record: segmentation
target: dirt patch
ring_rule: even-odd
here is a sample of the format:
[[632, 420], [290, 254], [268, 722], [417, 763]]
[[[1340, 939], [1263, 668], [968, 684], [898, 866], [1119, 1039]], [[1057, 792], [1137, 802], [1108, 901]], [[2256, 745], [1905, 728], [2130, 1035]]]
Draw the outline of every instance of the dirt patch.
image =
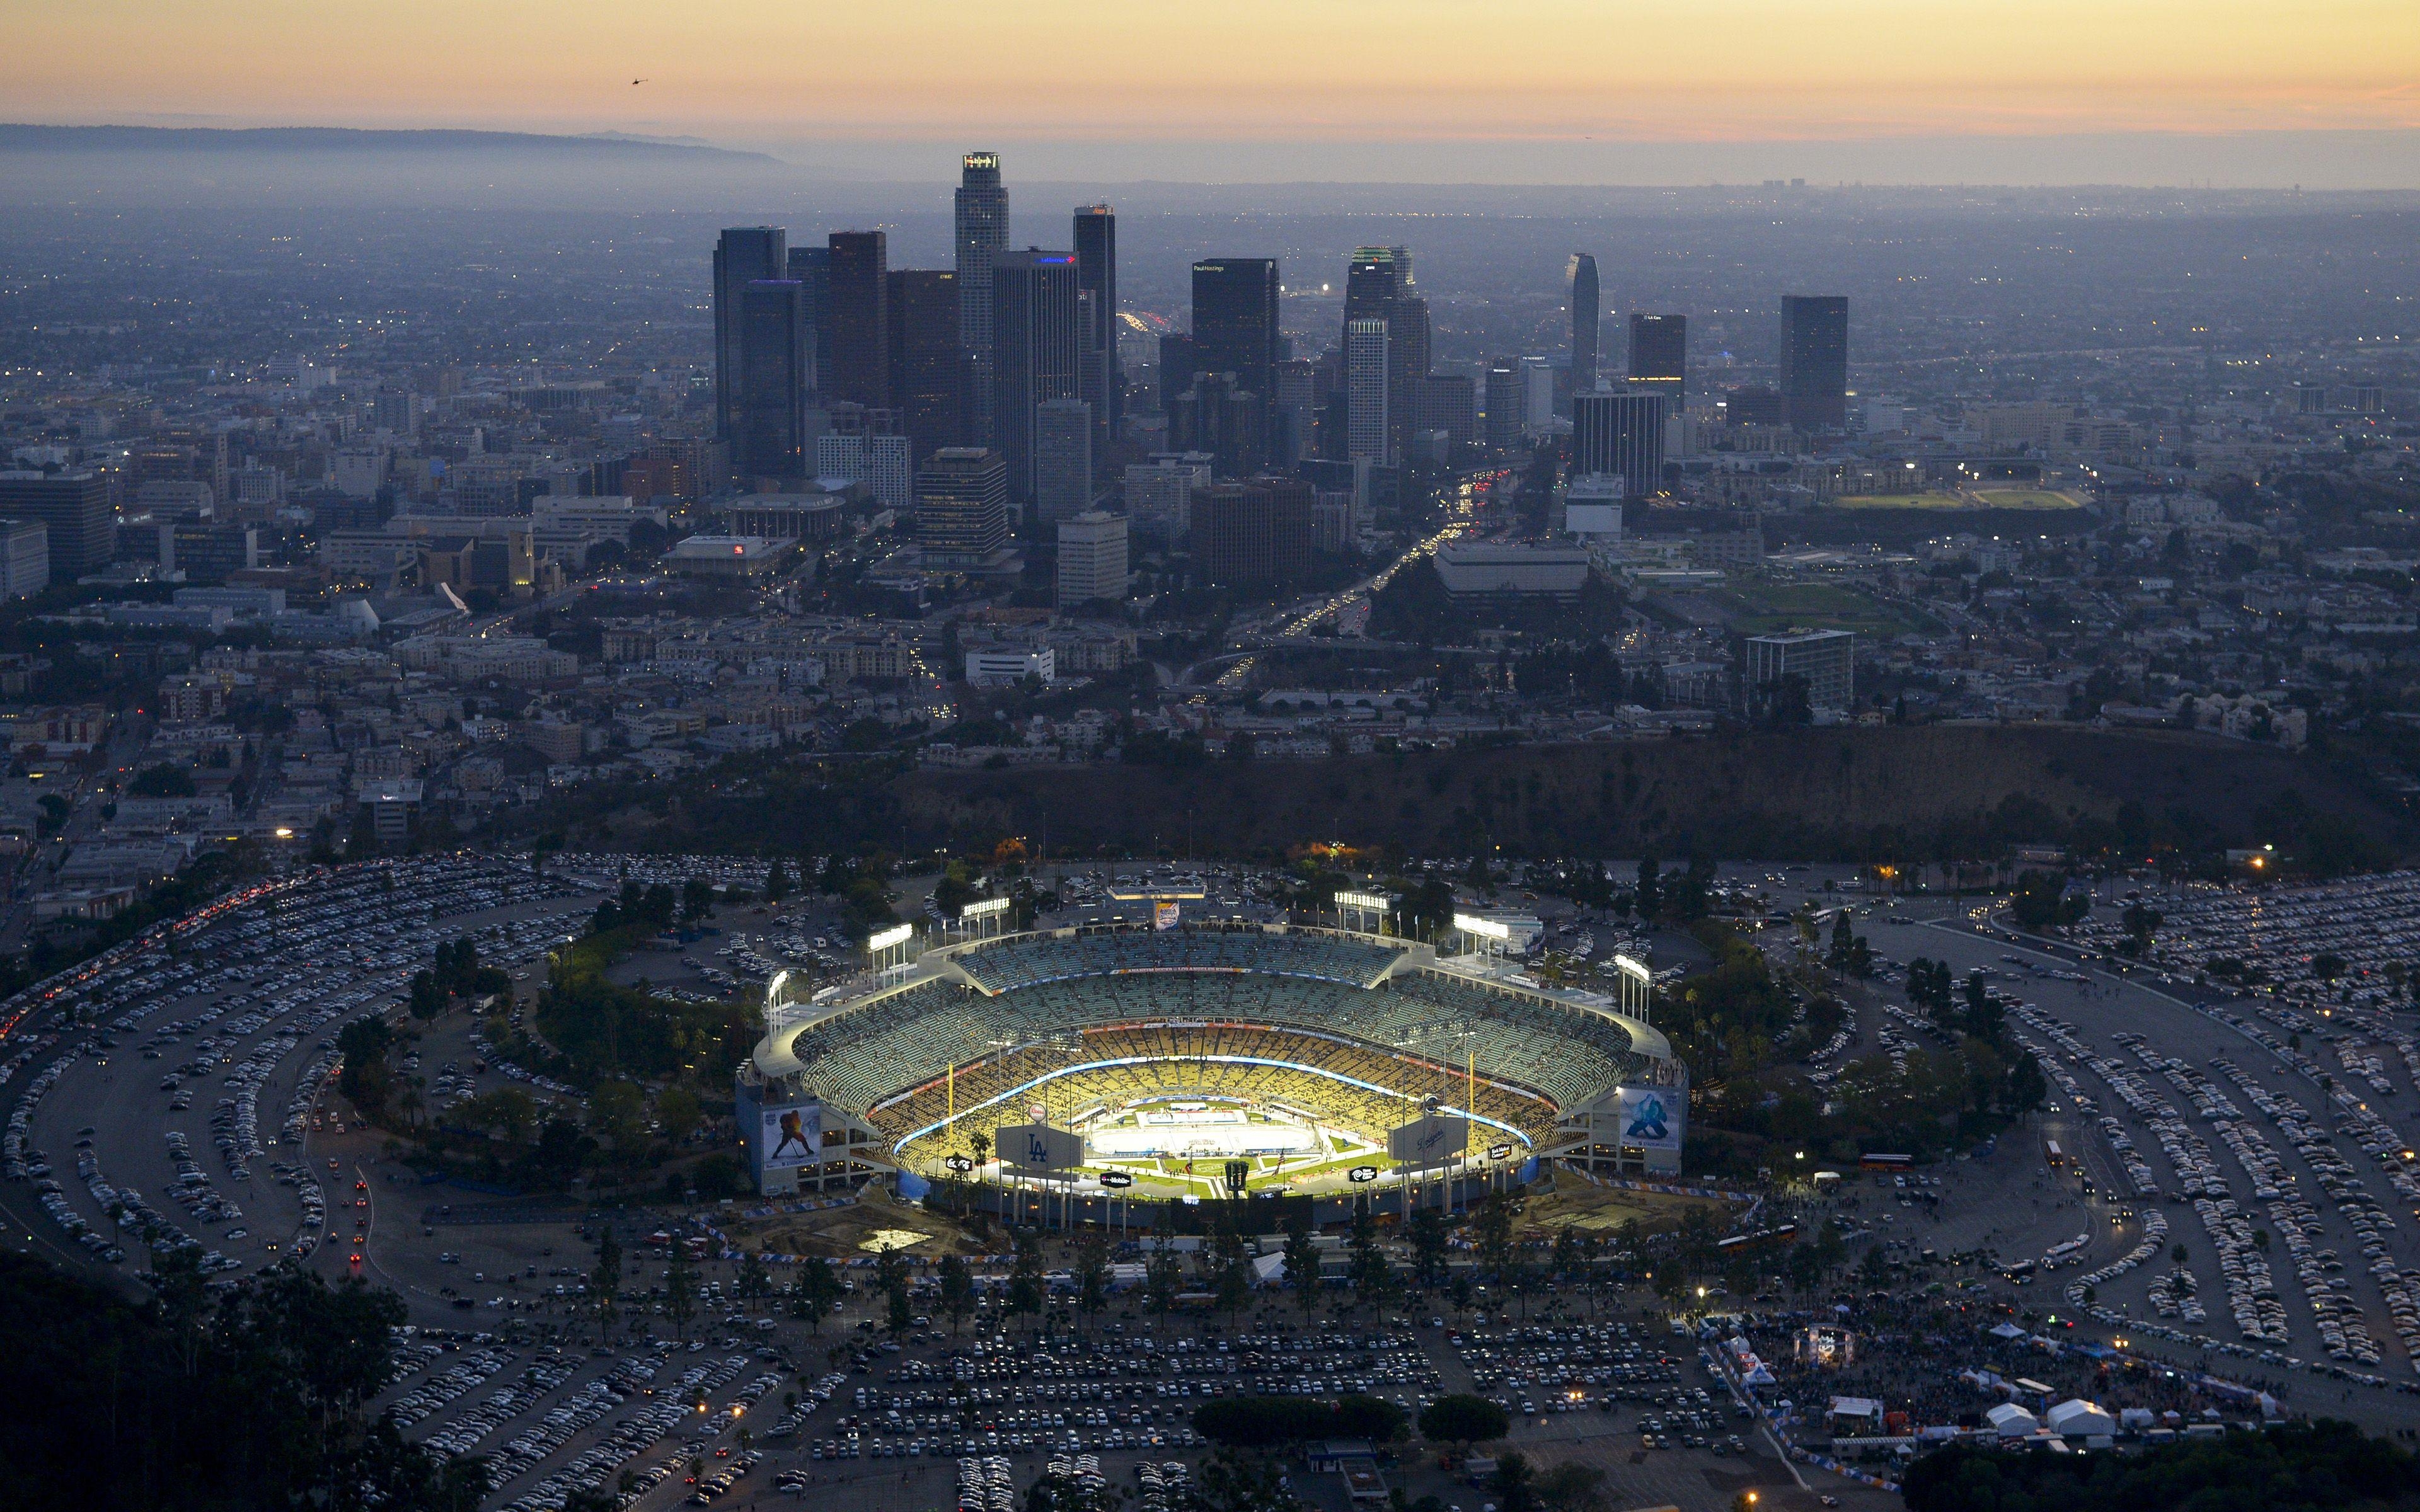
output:
[[859, 1258], [872, 1252], [864, 1248], [878, 1232], [914, 1232], [924, 1241], [906, 1247], [908, 1255], [930, 1259], [946, 1253], [978, 1254], [985, 1248], [947, 1217], [873, 1197], [845, 1207], [740, 1223], [734, 1227], [733, 1236], [741, 1248], [836, 1258]]
[[1737, 1207], [1721, 1200], [1589, 1185], [1571, 1176], [1559, 1177], [1557, 1191], [1528, 1199], [1522, 1221], [1524, 1227], [1548, 1236], [1565, 1226], [1593, 1235], [1609, 1234], [1635, 1219], [1645, 1233], [1678, 1229], [1690, 1209], [1710, 1209], [1718, 1227], [1725, 1227]]

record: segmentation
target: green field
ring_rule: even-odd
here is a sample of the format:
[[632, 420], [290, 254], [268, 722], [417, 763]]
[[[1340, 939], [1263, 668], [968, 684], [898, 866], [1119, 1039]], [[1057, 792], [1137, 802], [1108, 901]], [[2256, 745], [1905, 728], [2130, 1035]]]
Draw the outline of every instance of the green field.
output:
[[1838, 495], [1826, 501], [1829, 507], [1856, 510], [1905, 510], [1909, 509], [1951, 510], [1978, 507], [1958, 494], [1938, 492]]
[[1888, 638], [1927, 627], [1924, 623], [1854, 591], [1820, 583], [1736, 584], [1715, 591], [1709, 595], [1732, 616], [1731, 630], [1744, 635], [1769, 634], [1793, 627], [1849, 630], [1860, 636]]
[[1975, 489], [1974, 498], [1986, 507], [2019, 510], [2067, 510], [2082, 508], [2085, 501], [2066, 491], [2019, 487]]
[[2066, 491], [2021, 487], [1996, 487], [1948, 492], [1933, 491], [1836, 496], [1825, 501], [1827, 507], [1843, 510], [1922, 510], [1944, 511], [1995, 509], [2043, 511], [2083, 508], [2083, 500]]

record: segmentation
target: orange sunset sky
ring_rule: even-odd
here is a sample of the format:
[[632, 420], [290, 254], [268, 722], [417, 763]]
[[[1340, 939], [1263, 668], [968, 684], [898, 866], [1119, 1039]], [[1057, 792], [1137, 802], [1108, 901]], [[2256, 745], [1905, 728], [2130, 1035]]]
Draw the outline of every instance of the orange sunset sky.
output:
[[1004, 142], [1090, 144], [1146, 152], [1154, 142], [1224, 142], [1308, 151], [1322, 143], [1715, 142], [2133, 131], [2190, 132], [2420, 128], [2420, 4], [2412, 0], [1221, 0], [1216, 4], [758, 0], [0, 0], [10, 42], [0, 54], [0, 115], [16, 121], [133, 124], [416, 126], [682, 134], [779, 152], [803, 145]]

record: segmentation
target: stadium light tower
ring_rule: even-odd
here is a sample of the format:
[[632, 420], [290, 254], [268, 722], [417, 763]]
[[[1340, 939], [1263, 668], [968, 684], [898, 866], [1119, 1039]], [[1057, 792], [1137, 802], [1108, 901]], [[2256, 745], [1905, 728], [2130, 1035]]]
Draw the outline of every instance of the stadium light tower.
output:
[[1648, 966], [1625, 954], [1617, 953], [1614, 957], [1621, 995], [1621, 1011], [1628, 1015], [1652, 1024], [1653, 987], [1652, 972]]

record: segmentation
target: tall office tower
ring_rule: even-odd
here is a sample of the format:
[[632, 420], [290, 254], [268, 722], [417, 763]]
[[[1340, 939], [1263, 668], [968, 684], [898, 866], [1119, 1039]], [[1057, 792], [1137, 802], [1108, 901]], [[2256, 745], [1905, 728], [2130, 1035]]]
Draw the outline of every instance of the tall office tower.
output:
[[1430, 365], [1430, 320], [1426, 300], [1401, 294], [1389, 305], [1388, 315], [1388, 397], [1390, 449], [1399, 456], [1406, 448], [1417, 416], [1419, 390], [1426, 380]]
[[1645, 386], [1667, 395], [1665, 410], [1668, 417], [1684, 412], [1686, 390], [1686, 316], [1633, 313], [1629, 320], [1628, 371], [1633, 387]]
[[1641, 499], [1663, 490], [1664, 434], [1664, 396], [1653, 392], [1601, 390], [1574, 395], [1573, 475], [1609, 475], [1622, 478], [1628, 498]]
[[1524, 390], [1522, 369], [1509, 359], [1491, 363], [1485, 375], [1483, 395], [1486, 444], [1492, 448], [1509, 448], [1519, 444], [1524, 429]]
[[1196, 372], [1233, 373], [1239, 387], [1264, 396], [1272, 394], [1280, 347], [1278, 263], [1267, 258], [1212, 258], [1192, 265], [1192, 363]]
[[1534, 356], [1522, 359], [1521, 368], [1524, 385], [1524, 429], [1532, 436], [1544, 436], [1552, 431], [1556, 415], [1557, 370], [1547, 358]]
[[993, 382], [992, 441], [1008, 464], [1011, 499], [1022, 502], [1034, 498], [1034, 428], [1037, 407], [1051, 400], [1077, 398], [1080, 339], [1078, 270], [1073, 254], [1029, 249], [997, 254], [991, 260], [993, 324]]
[[880, 507], [907, 512], [913, 504], [911, 440], [902, 429], [901, 415], [894, 409], [869, 409], [851, 403], [841, 403], [830, 409], [830, 430], [814, 440], [814, 475], [819, 479], [839, 479], [866, 486]]
[[1773, 711], [1777, 702], [1788, 696], [1788, 686], [1793, 679], [1803, 687], [1808, 711], [1825, 710], [1843, 714], [1854, 705], [1854, 634], [1849, 631], [1801, 629], [1742, 639], [1737, 660], [1741, 702], [1750, 715], [1761, 716]]
[[1395, 264], [1398, 295], [1408, 294], [1414, 289], [1415, 282], [1412, 255], [1407, 247], [1398, 245], [1388, 248]]
[[1399, 278], [1395, 249], [1384, 247], [1362, 247], [1356, 250], [1348, 264], [1345, 297], [1345, 319], [1348, 324], [1357, 318], [1384, 317], [1404, 285]]
[[1006, 545], [1008, 538], [1008, 471], [1006, 461], [996, 450], [979, 447], [944, 447], [921, 463], [915, 481], [917, 531], [926, 564], [939, 566], [977, 566]]
[[51, 473], [24, 471], [0, 471], [0, 519], [36, 521], [47, 528], [47, 581], [61, 585], [106, 566], [114, 553], [114, 520], [106, 480], [94, 471]]
[[721, 232], [712, 256], [715, 335], [716, 437], [730, 441], [737, 433], [740, 397], [738, 330], [745, 288], [754, 281], [783, 279], [786, 274], [785, 231], [778, 226], [729, 227]]
[[808, 322], [805, 285], [784, 279], [751, 281], [742, 294], [739, 336], [740, 399], [737, 431], [730, 440], [734, 470], [743, 477], [796, 479], [806, 473], [807, 420], [814, 366], [814, 333]]
[[1158, 338], [1156, 383], [1156, 406], [1162, 414], [1169, 413], [1175, 399], [1189, 390], [1196, 371], [1193, 337], [1183, 333], [1168, 332]]
[[970, 438], [988, 439], [993, 414], [992, 384], [994, 332], [991, 261], [1006, 245], [1009, 218], [1008, 195], [1001, 181], [999, 154], [988, 151], [967, 152], [962, 161], [962, 181], [954, 195], [954, 243], [960, 305], [959, 342], [966, 358], [969, 383], [965, 403], [965, 431]]
[[1449, 447], [1459, 448], [1476, 441], [1476, 386], [1470, 374], [1431, 374], [1412, 391], [1414, 408], [1411, 433], [1444, 432]]
[[1136, 529], [1165, 548], [1183, 545], [1189, 530], [1192, 489], [1210, 485], [1212, 474], [1208, 458], [1180, 455], [1159, 455], [1148, 464], [1128, 464], [1124, 473], [1124, 494], [1128, 516]]
[[1846, 422], [1848, 301], [1845, 296], [1786, 296], [1782, 298], [1779, 362], [1780, 382], [1787, 423], [1800, 429], [1840, 428]]
[[1104, 203], [1076, 208], [1073, 224], [1079, 289], [1090, 297], [1078, 394], [1091, 406], [1098, 440], [1115, 436], [1122, 410], [1122, 383], [1117, 359], [1118, 303], [1116, 268], [1116, 221], [1113, 208]]
[[1346, 458], [1382, 463], [1388, 461], [1388, 327], [1384, 316], [1366, 316], [1348, 321], [1345, 328], [1344, 358], [1347, 408]]
[[1057, 598], [1062, 609], [1099, 600], [1124, 600], [1128, 591], [1128, 519], [1104, 511], [1088, 511], [1058, 522]]
[[1312, 546], [1315, 490], [1308, 481], [1299, 478], [1262, 476], [1245, 482], [1218, 484], [1194, 489], [1191, 496], [1191, 542], [1196, 583], [1279, 594], [1306, 579]]
[[1272, 467], [1288, 468], [1312, 454], [1317, 396], [1314, 363], [1291, 358], [1276, 364], [1273, 399], [1268, 409], [1267, 448]]
[[887, 273], [889, 385], [892, 406], [899, 411], [901, 428], [909, 440], [911, 455], [920, 460], [940, 447], [956, 445], [961, 439], [966, 364], [959, 345], [957, 275], [951, 270], [895, 270]]
[[1570, 391], [1575, 395], [1596, 388], [1599, 370], [1599, 338], [1602, 316], [1599, 277], [1595, 260], [1590, 254], [1575, 253], [1570, 258], [1567, 270], [1570, 285], [1571, 339], [1570, 344]]
[[826, 401], [853, 403], [872, 408], [889, 406], [887, 239], [881, 231], [849, 231], [830, 234], [830, 314], [823, 344], [830, 350], [823, 364], [830, 378]]
[[1172, 401], [1168, 413], [1168, 440], [1171, 448], [1212, 455], [1218, 476], [1237, 477], [1260, 469], [1266, 455], [1264, 427], [1265, 407], [1260, 395], [1241, 387], [1234, 373], [1197, 372], [1192, 388]]
[[1035, 407], [1034, 434], [1034, 517], [1043, 524], [1055, 524], [1092, 508], [1094, 424], [1090, 405], [1081, 399], [1064, 398], [1047, 401]]
[[816, 370], [812, 376], [812, 387], [819, 396], [829, 385], [830, 376], [824, 333], [828, 329], [830, 316], [830, 247], [809, 245], [789, 247], [786, 259], [786, 277], [805, 285], [808, 318], [816, 334]]

